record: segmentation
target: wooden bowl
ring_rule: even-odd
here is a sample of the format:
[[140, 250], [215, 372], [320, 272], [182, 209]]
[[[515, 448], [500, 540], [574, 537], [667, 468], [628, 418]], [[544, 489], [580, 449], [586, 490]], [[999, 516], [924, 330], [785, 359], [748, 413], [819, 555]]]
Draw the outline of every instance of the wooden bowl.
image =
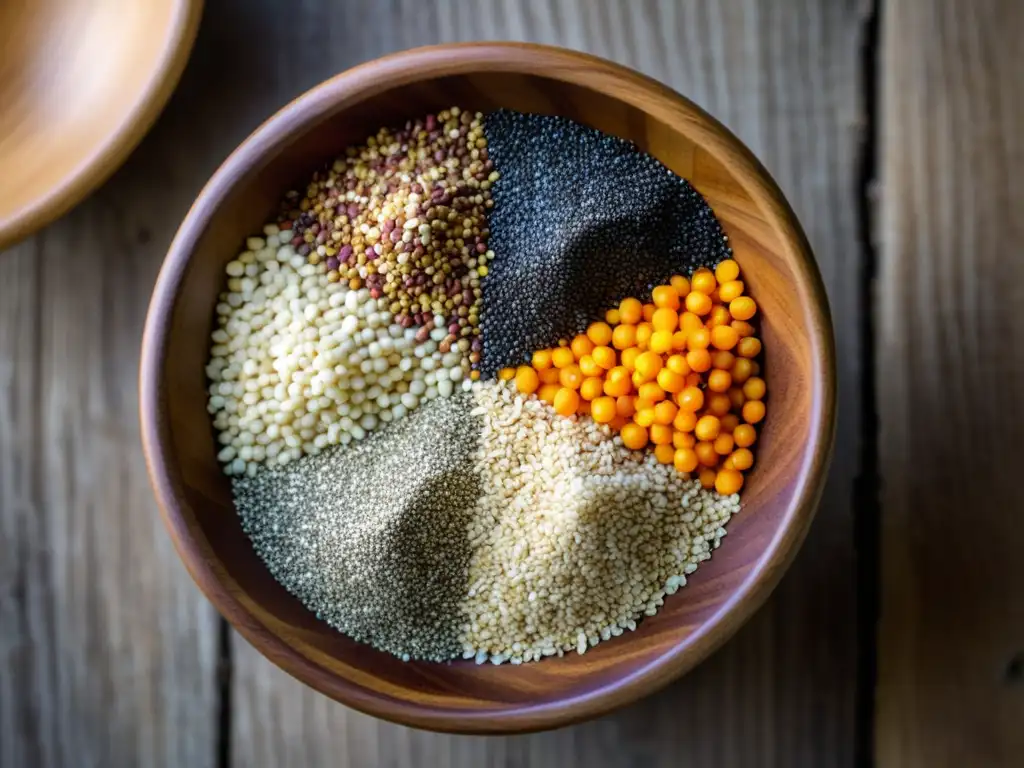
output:
[[166, 102], [185, 65], [197, 29], [202, 0], [32, 0], [28, 2], [0, 2], [0, 156], [0, 250], [62, 215], [106, 179], [124, 160], [146, 132]]
[[[220, 168], [198, 198], [171, 247], [154, 292], [144, 337], [141, 368], [141, 421], [148, 466], [167, 527], [194, 580], [234, 627], [273, 662], [315, 689], [364, 712], [409, 725], [454, 732], [513, 732], [548, 728], [591, 717], [645, 695], [693, 667], [734, 632], [767, 597], [793, 557], [814, 515], [831, 453], [835, 416], [835, 353], [826, 296], [809, 247], [790, 208], [766, 171], [732, 134], [684, 97], [628, 69], [579, 53], [532, 45], [486, 43], [417, 49], [365, 64], [331, 79], [293, 102], [257, 130]], [[632, 141], [690, 180], [711, 204], [729, 236], [746, 281], [759, 304], [772, 405], [758, 447], [758, 464], [747, 480], [743, 508], [722, 545], [655, 617], [644, 620], [638, 629], [586, 652], [520, 666], [408, 663], [356, 643], [322, 623], [274, 581], [243, 533], [232, 503], [229, 485], [216, 460], [214, 435], [207, 412], [204, 368], [224, 266], [273, 213], [280, 196], [317, 166], [385, 125], [454, 104], [484, 110], [500, 107], [562, 115]]]

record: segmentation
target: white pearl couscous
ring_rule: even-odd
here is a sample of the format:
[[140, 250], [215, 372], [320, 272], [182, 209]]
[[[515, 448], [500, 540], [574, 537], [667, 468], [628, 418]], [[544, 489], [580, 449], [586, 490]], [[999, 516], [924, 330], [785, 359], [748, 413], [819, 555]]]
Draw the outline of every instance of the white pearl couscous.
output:
[[227, 287], [217, 306], [217, 327], [212, 334], [211, 356], [206, 371], [210, 381], [208, 406], [221, 446], [218, 456], [228, 474], [254, 474], [261, 464], [281, 465], [331, 446], [359, 440], [382, 424], [401, 417], [426, 400], [448, 395], [469, 384], [469, 340], [443, 353], [438, 348], [439, 340], [447, 335], [445, 317], [435, 317], [432, 329], [403, 328], [395, 322], [384, 299], [373, 299], [366, 288], [352, 290], [344, 283], [328, 281], [325, 266], [311, 264], [288, 243], [292, 234], [271, 225], [264, 228], [265, 238], [249, 237], [246, 250], [226, 265]]

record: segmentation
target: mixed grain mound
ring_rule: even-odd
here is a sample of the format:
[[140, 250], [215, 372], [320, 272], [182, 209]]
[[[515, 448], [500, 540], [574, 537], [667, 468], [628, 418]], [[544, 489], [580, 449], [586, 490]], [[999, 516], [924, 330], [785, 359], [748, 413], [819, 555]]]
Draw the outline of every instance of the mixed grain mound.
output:
[[234, 480], [234, 498], [245, 531], [276, 580], [323, 620], [357, 640], [406, 659], [447, 660], [462, 652], [457, 630], [468, 570], [469, 553], [467, 537], [473, 508], [482, 491], [477, 474], [471, 470], [480, 430], [470, 393], [460, 392], [449, 398], [436, 398], [351, 447], [337, 446], [291, 463], [287, 468], [262, 470], [254, 476]]
[[655, 615], [667, 595], [675, 592], [726, 534], [725, 525], [739, 509], [739, 496], [722, 497], [653, 457], [628, 450], [610, 428], [587, 418], [562, 418], [547, 403], [521, 395], [508, 383], [487, 383], [473, 387], [477, 405], [473, 413], [484, 421], [475, 463], [483, 492], [472, 510], [468, 540], [472, 552], [460, 636], [464, 658], [516, 664], [574, 650], [579, 652], [634, 628], [639, 617]]
[[634, 145], [564, 118], [499, 110], [483, 118], [489, 154], [500, 177], [491, 190], [494, 206], [489, 213], [490, 248], [495, 254], [483, 283], [484, 311], [481, 320], [483, 344], [482, 377], [493, 377], [500, 368], [526, 363], [534, 350], [554, 346], [561, 338], [572, 338], [626, 296], [647, 297], [655, 285], [668, 282], [674, 274], [689, 274], [698, 266], [713, 267], [732, 253], [711, 208], [691, 185]]

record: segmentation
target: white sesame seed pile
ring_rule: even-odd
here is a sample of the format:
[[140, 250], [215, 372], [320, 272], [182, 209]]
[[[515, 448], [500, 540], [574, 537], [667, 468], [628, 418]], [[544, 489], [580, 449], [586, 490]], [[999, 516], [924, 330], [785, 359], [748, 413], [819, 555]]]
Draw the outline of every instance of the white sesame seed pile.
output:
[[472, 416], [473, 398], [462, 391], [452, 397], [433, 400], [356, 444], [334, 447], [279, 468], [261, 470], [253, 477], [236, 478], [233, 483], [236, 504], [244, 529], [274, 577], [321, 619], [357, 640], [402, 657], [441, 661], [457, 657], [461, 649], [457, 637], [460, 601], [465, 593], [469, 551], [466, 539], [471, 511], [482, 489], [471, 465], [480, 431], [479, 420]]
[[727, 521], [740, 509], [739, 496], [722, 497], [647, 454], [629, 451], [607, 425], [557, 415], [547, 403], [519, 394], [507, 383], [488, 383], [472, 387], [477, 406], [472, 413], [484, 420], [475, 464], [483, 491], [473, 511], [468, 542], [472, 551], [460, 639], [464, 658], [519, 663], [574, 650], [582, 654], [591, 646], [634, 628], [639, 617], [654, 615], [667, 595], [674, 593], [721, 542]]
[[402, 417], [422, 403], [469, 386], [471, 341], [463, 338], [443, 353], [438, 347], [448, 334], [446, 317], [434, 315], [429, 326], [404, 328], [394, 320], [386, 298], [374, 299], [366, 287], [356, 289], [328, 279], [325, 265], [312, 265], [290, 245], [291, 233], [270, 225], [264, 229], [265, 238], [249, 237], [247, 249], [225, 267], [229, 282], [217, 306], [217, 327], [212, 334], [211, 356], [206, 371], [210, 381], [208, 406], [221, 447], [218, 457], [229, 475], [254, 475], [260, 465], [279, 466], [327, 447], [359, 440], [383, 423]]

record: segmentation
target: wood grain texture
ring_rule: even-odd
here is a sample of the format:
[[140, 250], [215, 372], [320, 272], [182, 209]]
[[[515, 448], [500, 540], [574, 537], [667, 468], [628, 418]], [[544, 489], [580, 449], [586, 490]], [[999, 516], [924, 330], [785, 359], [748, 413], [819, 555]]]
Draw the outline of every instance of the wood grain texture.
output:
[[[269, 2], [240, 4], [210, 3], [192, 67], [182, 86], [194, 103], [218, 108], [218, 123], [196, 119], [187, 139], [230, 146], [281, 103], [341, 69], [389, 51], [440, 40], [510, 38], [565, 44], [621, 60], [673, 85], [722, 118], [766, 162], [801, 215], [828, 284], [837, 330], [841, 366], [840, 421], [833, 475], [822, 510], [800, 557], [768, 606], [721, 652], [666, 692], [602, 721], [550, 734], [487, 740], [424, 734], [378, 722], [342, 708], [291, 680], [241, 641], [235, 643], [232, 756], [234, 764], [442, 764], [461, 765], [626, 764], [637, 759], [764, 765], [852, 765], [855, 645], [851, 486], [856, 475], [859, 353], [857, 287], [861, 265], [856, 233], [855, 164], [861, 129], [857, 91], [859, 3], [804, 2], [785, 6], [752, 1], [709, 4], [643, 3], [631, 14], [616, 2], [438, 3], [436, 11], [418, 2], [391, 2], [371, 16], [357, 2], [330, 7], [307, 1], [299, 14]], [[267, 55], [267, 41], [275, 41], [276, 56]]]
[[9, 0], [0, 5], [0, 183], [0, 249], [60, 216], [110, 175], [143, 137], [168, 99], [183, 69], [194, 39], [202, 8], [202, 0], [149, 0], [144, 3], [125, 3], [118, 0]]
[[1024, 364], [1022, 360], [1024, 280], [1022, 208], [1024, 204], [1024, 108], [1020, 87], [1024, 66], [1024, 6], [1020, 2], [931, 0], [884, 3], [882, 73], [883, 125], [878, 354], [879, 454], [883, 483], [882, 594], [876, 722], [877, 762], [882, 768], [967, 765], [1018, 766], [1024, 753], [1024, 556], [1024, 496], [1016, 463], [1024, 433]]
[[213, 766], [217, 756], [216, 614], [196, 591], [172, 549], [156, 513], [139, 446], [135, 382], [141, 326], [151, 286], [175, 225], [195, 194], [195, 183], [220, 157], [201, 162], [174, 147], [182, 126], [166, 121], [113, 180], [76, 211], [41, 234], [0, 255], [0, 766]]

